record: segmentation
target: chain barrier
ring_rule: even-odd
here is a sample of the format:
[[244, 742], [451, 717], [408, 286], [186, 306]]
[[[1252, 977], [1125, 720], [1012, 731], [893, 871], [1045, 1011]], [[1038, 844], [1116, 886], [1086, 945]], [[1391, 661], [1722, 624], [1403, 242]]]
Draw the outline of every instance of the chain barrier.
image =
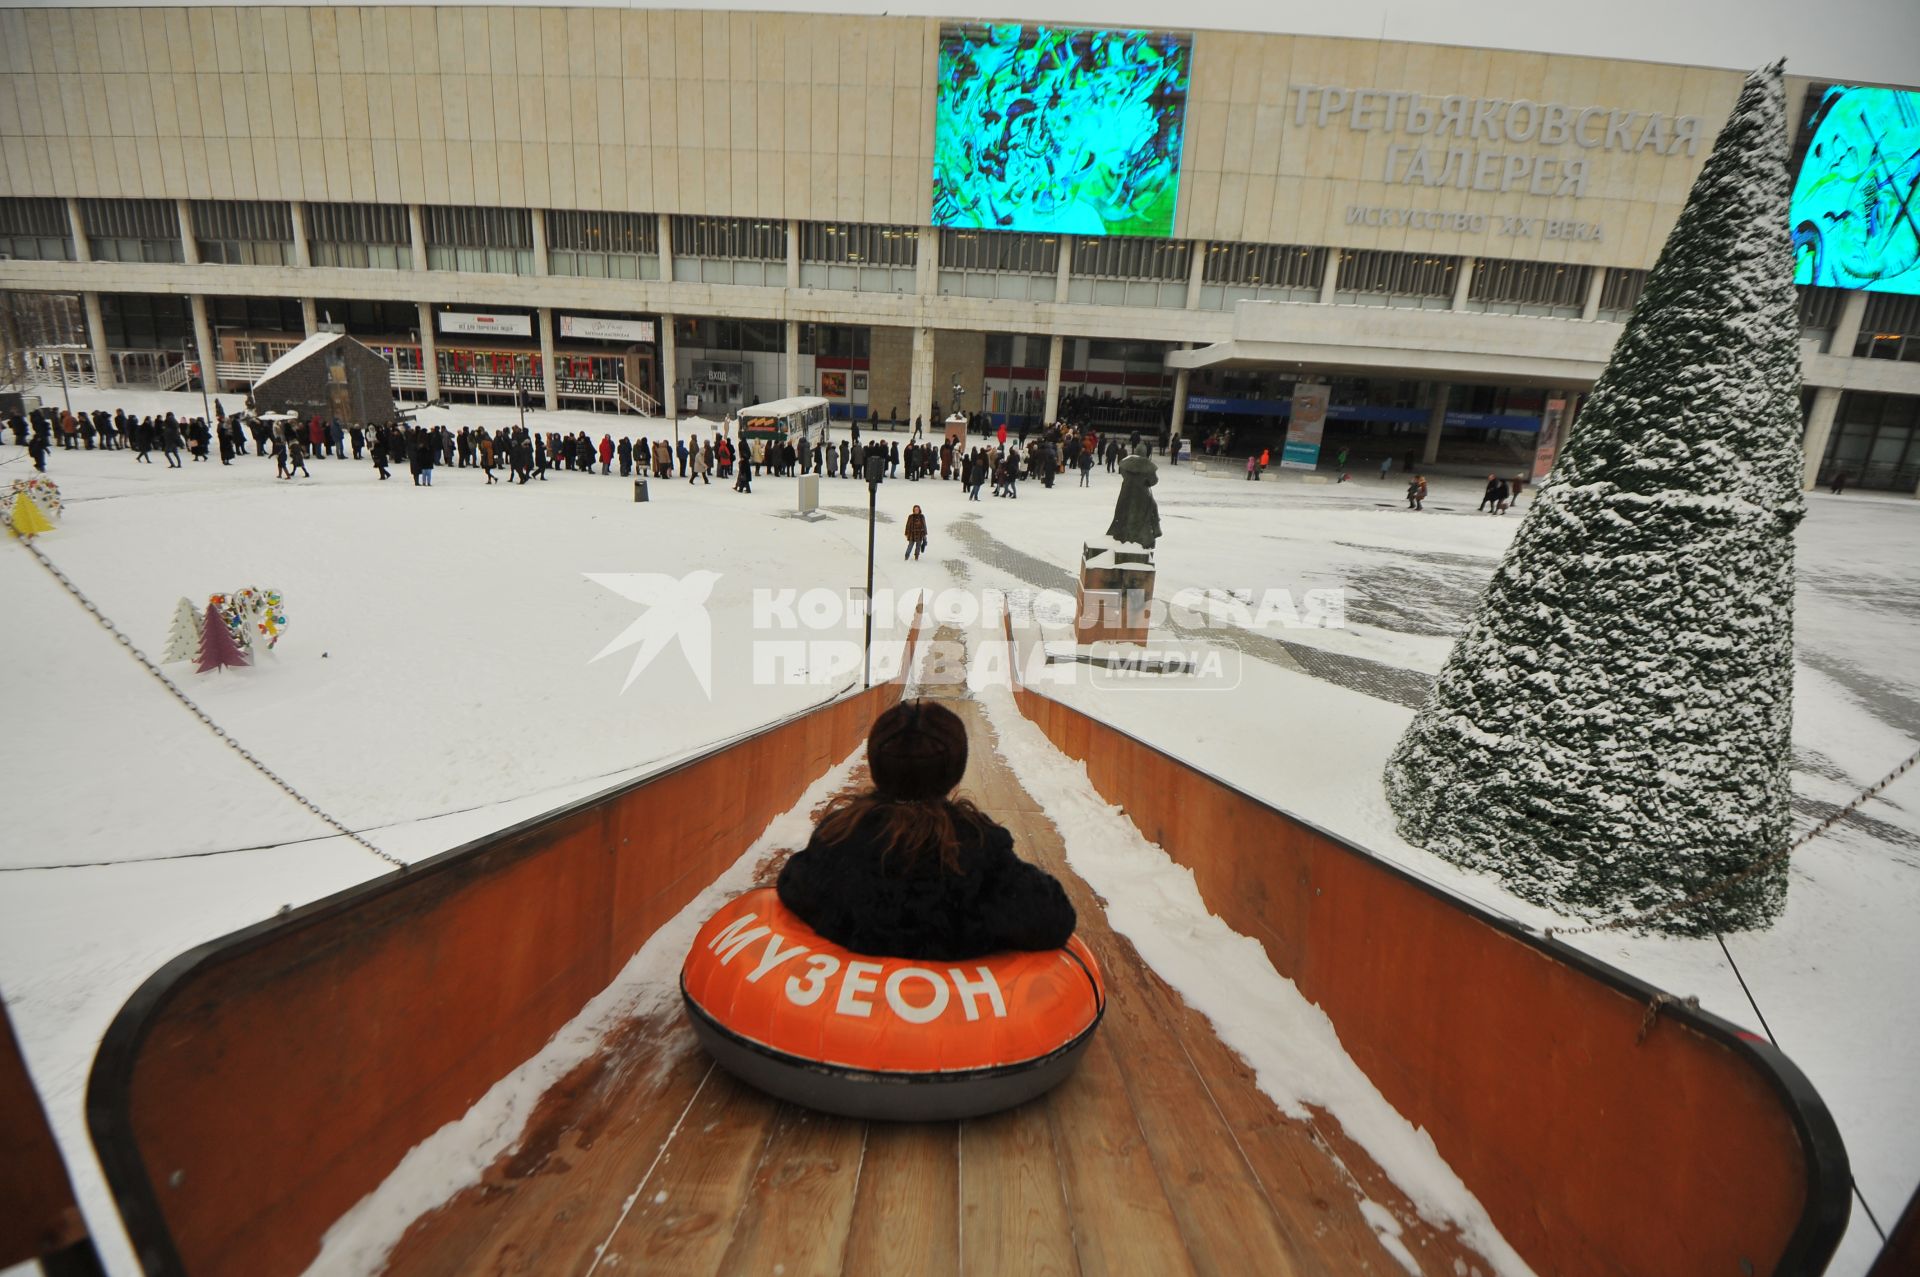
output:
[[1553, 939], [1634, 927], [1671, 912], [1687, 909], [1714, 898], [1787, 858], [1806, 844], [1823, 835], [1900, 777], [1920, 763], [1920, 751], [1916, 751], [1891, 771], [1864, 790], [1845, 806], [1836, 810], [1810, 828], [1786, 848], [1763, 859], [1739, 873], [1715, 883], [1684, 899], [1667, 903], [1641, 913], [1578, 927], [1548, 927], [1543, 929], [1544, 936]]
[[302, 807], [339, 833], [380, 859], [400, 870], [407, 869], [407, 862], [381, 849], [317, 806], [233, 738], [194, 702], [91, 601], [39, 548], [33, 536], [20, 537], [21, 543], [73, 598], [156, 680], [218, 739], [248, 764]]

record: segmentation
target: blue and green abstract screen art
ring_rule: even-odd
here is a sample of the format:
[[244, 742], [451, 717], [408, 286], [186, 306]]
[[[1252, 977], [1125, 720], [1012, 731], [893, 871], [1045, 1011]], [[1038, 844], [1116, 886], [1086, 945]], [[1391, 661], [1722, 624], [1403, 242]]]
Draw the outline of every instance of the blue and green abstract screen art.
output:
[[1084, 235], [1170, 236], [1173, 230], [1191, 55], [1186, 36], [1146, 31], [1042, 28], [1013, 25], [971, 25], [944, 27], [938, 69], [932, 221], [942, 227]]
[[1797, 283], [1920, 295], [1920, 150], [1920, 92], [1868, 87], [1834, 86], [1826, 90], [1809, 125], [1811, 136], [1791, 200], [1790, 215]]

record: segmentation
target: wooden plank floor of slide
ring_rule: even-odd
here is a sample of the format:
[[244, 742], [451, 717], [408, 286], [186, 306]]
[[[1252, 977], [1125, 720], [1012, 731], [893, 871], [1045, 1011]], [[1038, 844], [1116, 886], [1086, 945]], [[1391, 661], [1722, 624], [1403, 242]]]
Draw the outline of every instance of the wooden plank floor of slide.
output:
[[[997, 753], [985, 716], [958, 685], [922, 688], [964, 717], [974, 748], [963, 790], [1014, 833], [1020, 852], [1062, 878], [1080, 914], [1080, 933], [1104, 966], [1110, 997], [1107, 1017], [1076, 1074], [1048, 1096], [1010, 1112], [970, 1122], [899, 1125], [825, 1117], [771, 1100], [710, 1067], [678, 1013], [629, 1023], [542, 1098], [518, 1146], [488, 1169], [481, 1182], [415, 1223], [390, 1258], [389, 1273], [696, 1274], [1077, 1274], [1402, 1274], [1406, 1267], [1385, 1248], [1360, 1207], [1369, 1200], [1393, 1215], [1401, 1244], [1426, 1277], [1491, 1274], [1493, 1268], [1455, 1233], [1430, 1225], [1329, 1114], [1288, 1118], [1255, 1086], [1252, 1072], [1107, 924], [1098, 897], [1066, 867], [1059, 833]], [[931, 642], [946, 646], [946, 670], [965, 666], [959, 637], [944, 629]]]

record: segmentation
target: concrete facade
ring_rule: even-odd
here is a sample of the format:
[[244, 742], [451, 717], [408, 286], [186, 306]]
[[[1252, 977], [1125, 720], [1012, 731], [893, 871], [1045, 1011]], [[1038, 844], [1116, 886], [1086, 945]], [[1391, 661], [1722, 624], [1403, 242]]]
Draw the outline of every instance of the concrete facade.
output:
[[[1619, 329], [1600, 313], [1607, 272], [1650, 267], [1739, 88], [1739, 73], [1716, 69], [1389, 41], [1196, 31], [1174, 235], [1192, 245], [1184, 299], [1132, 305], [1074, 301], [1074, 242], [1062, 236], [1052, 276], [986, 297], [943, 292], [938, 230], [929, 226], [939, 19], [613, 8], [157, 5], [152, 7], [0, 8], [0, 195], [67, 199], [79, 261], [0, 261], [0, 289], [80, 293], [97, 334], [101, 294], [188, 295], [201, 360], [211, 359], [207, 297], [298, 299], [311, 332], [315, 298], [419, 304], [421, 345], [432, 347], [427, 308], [513, 306], [553, 313], [748, 318], [797, 325], [856, 325], [872, 330], [869, 407], [926, 417], [958, 376], [979, 408], [986, 332], [1045, 338], [1048, 400], [1059, 395], [1058, 347], [1086, 338], [1163, 344], [1180, 391], [1193, 371], [1238, 360], [1385, 372], [1429, 380], [1583, 387], [1596, 376]], [[801, 285], [797, 238], [805, 224], [846, 222], [918, 229], [912, 291], [864, 293]], [[763, 219], [788, 230], [786, 262], [750, 285], [676, 281], [671, 220], [678, 214]], [[656, 217], [655, 279], [549, 275], [551, 211], [630, 211]], [[425, 206], [525, 208], [534, 231], [531, 276], [429, 268]], [[408, 270], [311, 266], [308, 203], [404, 204], [412, 259]], [[286, 201], [297, 233], [289, 266], [196, 264], [192, 200]], [[1342, 249], [1458, 257], [1450, 310], [1339, 304]], [[182, 263], [88, 261], [80, 199], [160, 199], [175, 204], [183, 230]], [[1468, 311], [1473, 271], [1505, 259], [1593, 268], [1575, 319]], [[1241, 244], [1325, 247], [1321, 276], [1292, 300], [1248, 300], [1205, 279], [1208, 247]], [[1806, 379], [1814, 388], [1920, 394], [1920, 364], [1854, 359], [1837, 330], [1829, 348], [1807, 350]], [[1794, 118], [1809, 82], [1788, 78]], [[1857, 331], [1864, 295], [1852, 295], [1844, 311]], [[687, 370], [664, 358], [668, 393]], [[545, 358], [544, 392], [556, 399], [552, 357]]]
[[[942, 19], [599, 8], [321, 6], [207, 7], [0, 9], [0, 66], [15, 92], [0, 96], [0, 171], [9, 194], [117, 198], [288, 200], [603, 209], [925, 226], [929, 218], [936, 58]], [[1478, 254], [1641, 268], [1650, 265], [1739, 87], [1736, 71], [1375, 40], [1197, 31], [1175, 235], [1188, 238]], [[1299, 90], [1319, 86], [1408, 95], [1439, 108], [1450, 94], [1637, 112], [1632, 128], [1601, 144], [1487, 141], [1485, 125], [1436, 145], [1553, 159], [1590, 159], [1584, 194], [1577, 199], [1388, 182], [1387, 164], [1434, 135], [1384, 130], [1378, 110], [1302, 111]], [[1348, 207], [1468, 207], [1494, 221], [1479, 233], [1349, 223]], [[1500, 234], [1499, 218], [1570, 218], [1604, 227], [1600, 241]], [[1646, 113], [1699, 119], [1698, 143], [1669, 154], [1639, 136]]]

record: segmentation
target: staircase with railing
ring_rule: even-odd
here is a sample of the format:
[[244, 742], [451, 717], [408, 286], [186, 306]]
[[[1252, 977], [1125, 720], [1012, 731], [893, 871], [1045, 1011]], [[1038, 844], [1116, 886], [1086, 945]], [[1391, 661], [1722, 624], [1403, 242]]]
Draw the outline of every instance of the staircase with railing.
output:
[[186, 388], [191, 379], [190, 365], [183, 361], [168, 365], [158, 370], [155, 379], [155, 387], [162, 391], [178, 391]]
[[645, 391], [629, 385], [623, 381], [615, 382], [617, 400], [622, 409], [644, 416], [657, 417], [662, 415], [659, 401]]

